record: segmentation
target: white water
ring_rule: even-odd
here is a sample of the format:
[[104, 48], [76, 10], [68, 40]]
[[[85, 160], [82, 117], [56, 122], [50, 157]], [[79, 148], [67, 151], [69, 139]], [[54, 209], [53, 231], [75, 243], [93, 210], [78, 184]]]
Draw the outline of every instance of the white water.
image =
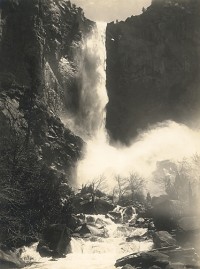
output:
[[[75, 133], [83, 137], [87, 142], [87, 151], [84, 159], [79, 163], [77, 175], [79, 184], [85, 183], [89, 180], [93, 179], [102, 174], [106, 175], [107, 179], [111, 186], [115, 183], [112, 180], [115, 174], [125, 175], [134, 170], [145, 176], [149, 177], [156, 167], [156, 162], [160, 160], [169, 159], [180, 159], [186, 156], [190, 156], [200, 150], [200, 136], [198, 131], [194, 131], [185, 126], [172, 122], [166, 122], [153, 127], [138, 137], [138, 139], [128, 148], [118, 145], [115, 147], [109, 145], [106, 138], [107, 136], [104, 126], [105, 112], [105, 107], [107, 102], [105, 68], [106, 53], [105, 46], [105, 24], [97, 24], [97, 29], [93, 33], [83, 44], [83, 57], [81, 62], [82, 82], [83, 86], [80, 97], [80, 109], [76, 117], [67, 122]], [[114, 269], [115, 260], [130, 253], [151, 249], [152, 243], [147, 241], [143, 242], [134, 241], [132, 242], [126, 242], [126, 237], [136, 235], [140, 235], [144, 233], [144, 229], [138, 229], [130, 228], [125, 225], [117, 225], [101, 216], [98, 216], [105, 224], [108, 234], [108, 238], [72, 239], [71, 244], [72, 250], [72, 254], [68, 254], [66, 258], [60, 259], [57, 261], [51, 261], [46, 258], [41, 258], [35, 250], [36, 244], [31, 248], [27, 248], [23, 254], [25, 260], [31, 260], [38, 262], [28, 267], [34, 269], [107, 269]]]
[[126, 255], [136, 252], [143, 251], [151, 249], [152, 245], [152, 241], [137, 242], [139, 241], [126, 242], [126, 237], [138, 235], [143, 235], [147, 230], [142, 228], [138, 229], [124, 225], [114, 223], [109, 219], [102, 215], [93, 216], [97, 220], [104, 224], [105, 228], [108, 233], [108, 237], [99, 237], [93, 236], [87, 239], [79, 238], [72, 238], [71, 245], [72, 253], [67, 255], [66, 258], [61, 258], [56, 261], [52, 261], [48, 258], [41, 258], [36, 251], [36, 243], [30, 248], [26, 248], [22, 256], [23, 260], [36, 262], [26, 268], [33, 269], [79, 269], [77, 268], [86, 269], [115, 269], [114, 265], [117, 259]]
[[154, 195], [160, 194], [164, 191], [151, 182], [154, 180], [152, 175], [155, 170], [158, 161], [166, 160], [179, 161], [186, 157], [190, 157], [200, 151], [200, 134], [199, 130], [193, 130], [186, 126], [172, 121], [168, 121], [156, 124], [141, 134], [135, 139], [130, 147], [123, 146], [119, 143], [114, 146], [109, 145], [107, 139], [107, 135], [104, 124], [105, 118], [105, 107], [108, 100], [106, 88], [106, 83], [105, 64], [106, 60], [105, 37], [105, 33], [106, 25], [99, 23], [97, 28], [84, 44], [83, 49], [83, 55], [87, 57], [89, 63], [93, 63], [89, 70], [87, 65], [83, 64], [83, 72], [82, 81], [83, 87], [80, 101], [81, 105], [81, 109], [78, 115], [74, 118], [75, 126], [71, 126], [77, 134], [81, 134], [87, 143], [86, 153], [84, 159], [79, 162], [77, 173], [77, 181], [80, 185], [85, 184], [102, 175], [106, 176], [108, 188], [111, 192], [116, 184], [115, 175], [126, 177], [132, 172], [136, 172], [143, 177], [147, 179], [147, 189]]
[[106, 89], [106, 72], [105, 74], [106, 55], [105, 40], [106, 26], [107, 24], [102, 22], [98, 22], [91, 32], [91, 33], [82, 43], [81, 55], [78, 56], [79, 73], [78, 75], [80, 82], [81, 87], [79, 95], [79, 105], [78, 112], [74, 115], [67, 115], [66, 117], [62, 117], [62, 119], [70, 128], [76, 134], [83, 138], [87, 142], [96, 137], [104, 137], [105, 142], [104, 120], [105, 122], [105, 107], [108, 101]]

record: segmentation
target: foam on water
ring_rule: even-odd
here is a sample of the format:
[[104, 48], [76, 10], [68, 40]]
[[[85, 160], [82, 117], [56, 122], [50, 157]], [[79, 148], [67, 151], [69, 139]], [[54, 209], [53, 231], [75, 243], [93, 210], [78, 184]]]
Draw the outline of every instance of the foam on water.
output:
[[77, 268], [86, 269], [115, 269], [114, 265], [117, 259], [129, 254], [136, 252], [149, 250], [153, 246], [151, 241], [138, 242], [136, 240], [132, 242], [126, 242], [126, 237], [138, 235], [142, 236], [147, 230], [145, 229], [138, 229], [128, 226], [124, 224], [116, 224], [109, 219], [102, 215], [97, 215], [92, 217], [96, 220], [101, 220], [108, 232], [109, 237], [96, 237], [94, 242], [94, 237], [88, 238], [72, 238], [71, 243], [71, 247], [72, 253], [67, 255], [66, 258], [61, 258], [56, 261], [52, 261], [47, 258], [41, 258], [36, 251], [36, 243], [30, 248], [25, 248], [24, 252], [22, 255], [23, 259], [27, 261], [27, 260], [32, 262], [35, 261], [36, 263], [26, 268], [33, 269], [79, 269]]

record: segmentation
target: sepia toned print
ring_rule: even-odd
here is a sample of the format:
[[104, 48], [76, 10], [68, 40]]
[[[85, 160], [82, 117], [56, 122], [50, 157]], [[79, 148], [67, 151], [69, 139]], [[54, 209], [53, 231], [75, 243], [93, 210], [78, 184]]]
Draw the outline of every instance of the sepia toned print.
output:
[[200, 133], [199, 129], [200, 77], [200, 0], [112, 0], [108, 1], [64, 0], [0, 0], [0, 269], [15, 268], [42, 269], [112, 269], [116, 268], [131, 269], [169, 269], [200, 268], [200, 212], [199, 208], [200, 182]]

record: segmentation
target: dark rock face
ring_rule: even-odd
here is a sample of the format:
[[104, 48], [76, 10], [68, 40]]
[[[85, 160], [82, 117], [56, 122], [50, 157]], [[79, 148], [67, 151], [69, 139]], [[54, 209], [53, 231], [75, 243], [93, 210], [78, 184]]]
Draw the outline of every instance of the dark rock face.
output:
[[43, 234], [43, 241], [41, 241], [38, 245], [37, 250], [43, 258], [44, 257], [49, 257], [53, 256], [54, 257], [61, 257], [66, 254], [67, 254], [69, 248], [69, 244], [71, 240], [71, 235], [70, 231], [65, 225], [59, 224], [53, 224], [55, 225], [51, 225], [47, 228], [46, 229]]
[[106, 126], [112, 138], [125, 143], [130, 143], [133, 138], [140, 130], [158, 122], [166, 120], [173, 120], [183, 123], [190, 124], [192, 116], [199, 112], [198, 106], [200, 99], [199, 85], [200, 59], [199, 47], [200, 33], [200, 14], [199, 1], [158, 1], [153, 1], [153, 3], [142, 15], [128, 18], [125, 22], [113, 23], [109, 23], [107, 29], [107, 38], [106, 42], [107, 50], [107, 89], [109, 98], [109, 102], [107, 106], [107, 113]]
[[[76, 161], [80, 158], [83, 145], [83, 141], [75, 135], [61, 123], [60, 116], [62, 109], [66, 106], [66, 102], [71, 104], [72, 111], [75, 105], [78, 93], [78, 66], [77, 59], [81, 46], [82, 38], [88, 34], [94, 24], [85, 18], [82, 10], [72, 5], [69, 1], [59, 0], [54, 1], [40, 0], [18, 0], [14, 1], [10, 0], [1, 0], [0, 5], [0, 89], [1, 94], [0, 99], [1, 106], [0, 119], [2, 125], [6, 126], [6, 122], [10, 122], [10, 117], [17, 116], [16, 120], [18, 124], [18, 128], [25, 131], [28, 139], [33, 139], [38, 148], [41, 158], [46, 162], [48, 166], [59, 171], [70, 174], [70, 169], [75, 166]], [[10, 108], [12, 115], [8, 109]]]

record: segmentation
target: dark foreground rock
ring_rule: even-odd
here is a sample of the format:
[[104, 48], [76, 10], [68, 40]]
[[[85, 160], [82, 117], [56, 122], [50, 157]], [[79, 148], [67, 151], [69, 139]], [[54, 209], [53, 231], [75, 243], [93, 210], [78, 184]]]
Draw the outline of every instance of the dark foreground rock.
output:
[[156, 248], [160, 248], [173, 246], [176, 247], [177, 245], [177, 243], [175, 239], [166, 231], [158, 231], [153, 234], [153, 240], [155, 249]]
[[146, 268], [144, 269], [155, 268], [167, 269], [170, 268], [178, 268], [177, 266], [181, 264], [185, 267], [181, 267], [183, 268], [199, 268], [199, 256], [198, 256], [193, 248], [189, 249], [175, 248], [161, 248], [161, 249], [149, 251], [148, 252], [136, 253], [127, 256], [117, 260], [115, 265], [116, 267], [120, 267], [128, 264], [134, 267], [140, 268], [141, 269]]
[[21, 268], [25, 266], [25, 264], [19, 257], [16, 253], [10, 250], [4, 251], [0, 249], [0, 267], [1, 269], [16, 268]]
[[178, 229], [176, 232], [176, 237], [178, 242], [181, 246], [188, 247], [194, 247], [198, 254], [200, 254], [200, 224], [199, 217], [195, 216], [191, 217], [187, 217], [181, 218], [178, 222]]
[[179, 201], [177, 200], [171, 200], [166, 196], [162, 196], [158, 197], [154, 197], [152, 201], [153, 207], [152, 211], [154, 223], [156, 228], [159, 230], [166, 230], [168, 231], [177, 228], [177, 226], [179, 219], [183, 217], [185, 213], [185, 205]]
[[69, 252], [69, 246], [71, 239], [71, 231], [65, 226], [67, 225], [59, 224], [53, 224], [55, 225], [51, 225], [47, 228], [45, 230], [43, 234], [43, 240], [40, 241], [38, 245], [37, 250], [43, 258], [44, 257], [54, 257], [58, 258], [63, 257]]

